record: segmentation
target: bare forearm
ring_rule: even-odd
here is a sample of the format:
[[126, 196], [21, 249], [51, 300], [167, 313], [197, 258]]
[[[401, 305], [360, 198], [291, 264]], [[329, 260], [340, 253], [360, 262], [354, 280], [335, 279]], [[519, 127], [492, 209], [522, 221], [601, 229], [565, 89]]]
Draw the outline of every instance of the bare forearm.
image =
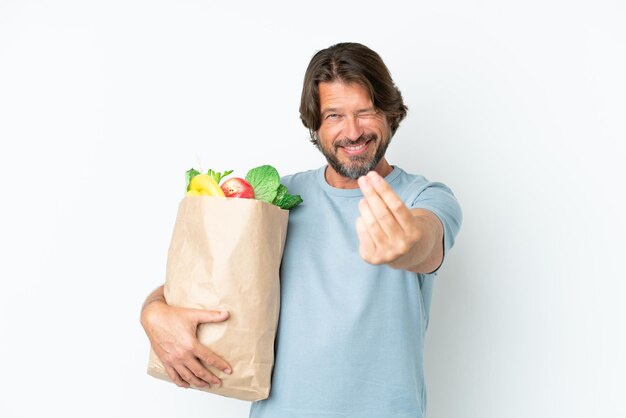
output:
[[150, 305], [155, 302], [159, 302], [166, 303], [164, 295], [164, 287], [165, 286], [161, 285], [149, 294], [143, 304], [141, 308], [141, 321], [144, 326], [146, 308]]
[[417, 238], [415, 242], [408, 250], [406, 254], [389, 263], [390, 266], [394, 268], [403, 269], [418, 273], [429, 273], [437, 269], [443, 260], [443, 228], [438, 218], [432, 212], [421, 209], [413, 209], [412, 211]]

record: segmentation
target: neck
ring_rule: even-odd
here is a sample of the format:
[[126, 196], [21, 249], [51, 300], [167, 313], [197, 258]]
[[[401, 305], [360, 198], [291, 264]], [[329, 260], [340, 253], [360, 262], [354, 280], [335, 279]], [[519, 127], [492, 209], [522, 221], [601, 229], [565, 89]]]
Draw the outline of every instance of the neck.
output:
[[[325, 171], [325, 177], [326, 181], [330, 186], [341, 189], [355, 189], [359, 187], [358, 184], [357, 179], [353, 179], [348, 177], [344, 177], [337, 172], [328, 164]], [[388, 163], [385, 158], [382, 158], [373, 171], [377, 172], [380, 176], [385, 177], [390, 173], [393, 169]]]

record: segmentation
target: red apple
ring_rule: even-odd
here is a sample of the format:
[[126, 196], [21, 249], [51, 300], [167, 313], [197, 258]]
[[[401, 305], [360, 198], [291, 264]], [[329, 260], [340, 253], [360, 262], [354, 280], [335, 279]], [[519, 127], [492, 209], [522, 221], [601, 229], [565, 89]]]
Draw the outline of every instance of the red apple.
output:
[[254, 198], [254, 191], [252, 187], [249, 182], [242, 178], [234, 177], [223, 182], [220, 186], [224, 193], [225, 197], [250, 198]]

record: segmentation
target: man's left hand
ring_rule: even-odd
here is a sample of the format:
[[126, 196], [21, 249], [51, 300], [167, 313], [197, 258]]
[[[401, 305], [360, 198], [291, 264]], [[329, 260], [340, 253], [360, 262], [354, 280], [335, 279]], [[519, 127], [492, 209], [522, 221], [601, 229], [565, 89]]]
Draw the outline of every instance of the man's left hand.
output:
[[422, 209], [409, 209], [380, 175], [372, 171], [357, 180], [364, 197], [359, 203], [360, 214], [356, 222], [356, 228], [360, 243], [359, 251], [362, 258], [370, 264], [389, 264], [391, 267], [426, 273], [436, 269], [439, 265], [443, 256], [442, 248], [436, 244], [441, 242], [443, 230], [437, 217], [430, 212]]

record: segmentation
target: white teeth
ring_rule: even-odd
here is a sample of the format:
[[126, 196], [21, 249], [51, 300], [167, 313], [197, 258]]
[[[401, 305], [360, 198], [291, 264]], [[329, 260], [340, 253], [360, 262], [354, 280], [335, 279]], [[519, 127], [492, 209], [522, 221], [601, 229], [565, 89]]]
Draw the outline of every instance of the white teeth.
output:
[[345, 147], [347, 150], [354, 151], [358, 150], [364, 147], [366, 145], [364, 144], [360, 144], [362, 145], [351, 147]]

